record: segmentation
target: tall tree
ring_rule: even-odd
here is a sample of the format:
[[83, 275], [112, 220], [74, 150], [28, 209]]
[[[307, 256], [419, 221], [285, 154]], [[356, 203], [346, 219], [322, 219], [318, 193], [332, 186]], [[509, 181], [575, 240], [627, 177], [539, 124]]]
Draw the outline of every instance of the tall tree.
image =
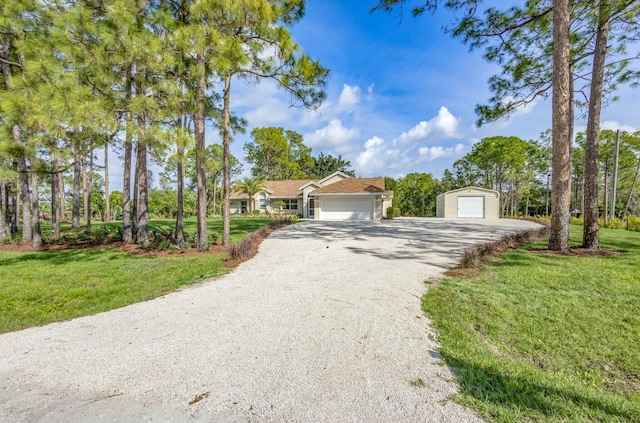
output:
[[300, 52], [300, 47], [293, 40], [286, 26], [294, 23], [304, 15], [304, 0], [243, 0], [227, 4], [218, 22], [220, 35], [220, 59], [217, 63], [216, 72], [223, 82], [223, 108], [222, 121], [224, 164], [223, 186], [224, 194], [223, 235], [223, 244], [228, 245], [230, 241], [230, 174], [229, 149], [231, 138], [230, 100], [232, 79], [237, 76], [252, 79], [272, 79], [291, 95], [291, 103], [310, 108], [318, 108], [325, 96], [323, 89], [329, 73], [317, 62]]
[[553, 62], [552, 134], [553, 157], [552, 162], [552, 216], [549, 243], [549, 250], [565, 252], [569, 251], [569, 213], [571, 190], [571, 152], [572, 136], [571, 132], [572, 124], [571, 84], [570, 63], [570, 15], [569, 0], [553, 0], [553, 39], [554, 43]]
[[331, 154], [325, 155], [321, 152], [317, 157], [313, 158], [313, 167], [307, 170], [306, 175], [309, 178], [322, 178], [338, 171], [347, 174], [351, 176], [355, 176], [355, 172], [351, 167], [351, 162], [343, 159], [341, 155], [335, 156]]
[[[481, 0], [444, 1], [446, 7], [463, 12], [463, 16], [449, 31], [474, 48], [486, 46], [485, 58], [502, 66], [502, 74], [492, 77], [489, 82], [493, 94], [488, 105], [481, 105], [476, 108], [480, 124], [510, 114], [540, 96], [547, 97], [557, 81], [556, 26], [555, 18], [559, 3], [546, 0], [528, 0], [524, 5], [511, 7], [505, 11], [494, 8], [486, 8], [484, 20], [477, 16]], [[607, 95], [615, 90], [616, 83], [637, 80], [640, 74], [629, 67], [633, 55], [625, 55], [625, 44], [638, 40], [638, 20], [640, 16], [640, 6], [637, 1], [625, 0], [610, 0], [598, 2], [601, 13], [593, 13], [595, 3], [591, 0], [570, 1], [568, 23], [571, 29], [570, 50], [570, 59], [565, 62], [571, 75], [569, 93], [571, 106], [568, 111], [570, 115], [569, 130], [572, 134], [573, 98], [574, 90], [584, 95], [586, 86], [573, 87], [575, 81], [592, 81], [598, 84], [599, 78], [594, 72], [605, 71], [604, 84], [594, 91], [597, 97], [604, 91]], [[619, 29], [616, 48], [605, 49], [606, 54], [619, 55], [620, 59], [612, 62], [606, 67], [589, 68], [589, 60], [603, 44], [593, 43], [607, 26], [611, 27], [615, 23]], [[438, 0], [426, 0], [419, 3], [413, 13], [433, 12], [438, 4]], [[407, 0], [380, 0], [377, 7], [387, 11]], [[586, 176], [595, 171], [589, 165], [584, 167]], [[565, 226], [551, 225], [556, 230], [568, 230]], [[585, 193], [591, 196], [591, 189]], [[596, 104], [599, 98], [593, 97]], [[590, 122], [596, 122], [595, 116]]]
[[251, 133], [252, 141], [244, 144], [245, 160], [253, 165], [252, 174], [257, 177], [271, 180], [294, 179], [302, 179], [310, 171], [313, 165], [313, 161], [310, 148], [304, 145], [302, 135], [292, 130], [285, 130], [280, 127], [266, 127], [262, 128], [254, 128]]
[[633, 134], [627, 134], [623, 135], [623, 139], [625, 139], [630, 148], [631, 152], [634, 156], [636, 160], [635, 166], [631, 167], [631, 169], [635, 168], [632, 178], [631, 177], [632, 182], [628, 192], [626, 199], [622, 216], [622, 220], [627, 219], [627, 215], [629, 211], [630, 204], [636, 190], [638, 177], [640, 176], [640, 131], [638, 131]]

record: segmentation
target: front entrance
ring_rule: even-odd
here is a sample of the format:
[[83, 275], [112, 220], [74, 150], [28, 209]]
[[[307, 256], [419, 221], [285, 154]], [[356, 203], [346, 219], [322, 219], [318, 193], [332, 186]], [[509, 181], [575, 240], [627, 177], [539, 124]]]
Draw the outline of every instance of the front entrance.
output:
[[315, 210], [315, 203], [313, 198], [309, 198], [308, 201], [308, 218], [312, 219], [314, 218]]

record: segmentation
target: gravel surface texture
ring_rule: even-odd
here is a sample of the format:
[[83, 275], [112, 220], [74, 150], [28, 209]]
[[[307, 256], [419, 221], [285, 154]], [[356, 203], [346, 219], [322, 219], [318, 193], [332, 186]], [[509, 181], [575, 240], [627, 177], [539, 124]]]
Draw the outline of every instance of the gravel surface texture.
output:
[[229, 274], [147, 302], [66, 322], [0, 335], [0, 422], [229, 422], [479, 422], [478, 416], [449, 399], [457, 391], [451, 372], [440, 358], [434, 332], [421, 310], [420, 299], [428, 287], [422, 282], [455, 265], [463, 249], [537, 224], [512, 220], [483, 220], [401, 219], [381, 222], [307, 222], [280, 229], [263, 242], [257, 255]]

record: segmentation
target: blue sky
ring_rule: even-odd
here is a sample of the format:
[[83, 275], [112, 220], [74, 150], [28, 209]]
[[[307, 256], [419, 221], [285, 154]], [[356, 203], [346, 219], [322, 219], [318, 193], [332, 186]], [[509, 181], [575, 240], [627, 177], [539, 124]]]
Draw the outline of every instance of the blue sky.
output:
[[[490, 98], [487, 80], [500, 69], [485, 62], [480, 51], [469, 52], [467, 47], [440, 30], [455, 17], [445, 10], [413, 19], [408, 9], [401, 20], [398, 13], [369, 12], [376, 0], [308, 0], [306, 16], [292, 28], [293, 35], [306, 53], [331, 70], [326, 100], [317, 111], [289, 107], [289, 98], [273, 81], [265, 80], [256, 85], [250, 85], [239, 79], [233, 80], [232, 109], [249, 122], [246, 133], [237, 135], [230, 151], [244, 162], [243, 144], [251, 140], [250, 133], [254, 127], [279, 126], [303, 133], [305, 143], [312, 148], [314, 157], [320, 153], [339, 155], [350, 161], [358, 177], [384, 176], [400, 177], [412, 172], [427, 172], [438, 178], [459, 158], [471, 150], [472, 144], [485, 137], [500, 135], [537, 139], [540, 133], [551, 127], [551, 99], [540, 99], [509, 118], [477, 128], [474, 107]], [[628, 87], [619, 87], [620, 101], [603, 110], [602, 128], [633, 131], [640, 129], [639, 90]], [[220, 142], [217, 131], [207, 127], [207, 143]], [[112, 181], [121, 181], [121, 167], [112, 166]], [[576, 131], [584, 130], [585, 122], [576, 121]], [[245, 163], [243, 176], [249, 175], [251, 166]]]
[[[487, 80], [500, 69], [484, 61], [481, 51], [469, 52], [467, 47], [440, 30], [455, 17], [445, 10], [415, 18], [406, 10], [401, 20], [398, 12], [369, 12], [375, 0], [308, 0], [306, 17], [292, 28], [293, 35], [307, 54], [318, 60], [331, 71], [326, 101], [317, 112], [288, 107], [288, 97], [270, 81], [264, 81], [256, 86], [247, 86], [241, 81], [235, 81], [232, 104], [237, 113], [248, 120], [249, 126], [246, 134], [237, 136], [231, 151], [239, 158], [243, 158], [242, 144], [250, 139], [251, 128], [263, 126], [280, 126], [300, 132], [315, 154], [340, 154], [351, 162], [358, 176], [386, 176], [399, 177], [412, 172], [429, 172], [440, 179], [444, 170], [469, 151], [473, 143], [484, 137], [497, 135], [516, 136], [526, 139], [537, 139], [541, 132], [551, 127], [551, 99], [541, 99], [507, 119], [477, 128], [474, 107], [490, 97]], [[640, 127], [636, 89], [623, 86], [619, 92], [621, 100], [603, 111], [603, 127], [633, 130]], [[577, 121], [577, 130], [583, 129], [584, 122]], [[249, 174], [250, 166], [245, 164], [245, 173]]]

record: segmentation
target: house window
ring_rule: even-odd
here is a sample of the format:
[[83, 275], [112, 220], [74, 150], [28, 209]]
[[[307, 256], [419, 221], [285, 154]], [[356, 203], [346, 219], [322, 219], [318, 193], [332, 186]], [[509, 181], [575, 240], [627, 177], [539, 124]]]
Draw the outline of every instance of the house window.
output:
[[247, 211], [247, 204], [248, 204], [247, 200], [241, 200], [241, 213], [246, 213]]
[[282, 200], [284, 204], [283, 206], [283, 210], [297, 210], [297, 199], [285, 199], [283, 200]]
[[261, 198], [260, 201], [259, 206], [261, 209], [265, 209], [266, 207], [266, 199]]

